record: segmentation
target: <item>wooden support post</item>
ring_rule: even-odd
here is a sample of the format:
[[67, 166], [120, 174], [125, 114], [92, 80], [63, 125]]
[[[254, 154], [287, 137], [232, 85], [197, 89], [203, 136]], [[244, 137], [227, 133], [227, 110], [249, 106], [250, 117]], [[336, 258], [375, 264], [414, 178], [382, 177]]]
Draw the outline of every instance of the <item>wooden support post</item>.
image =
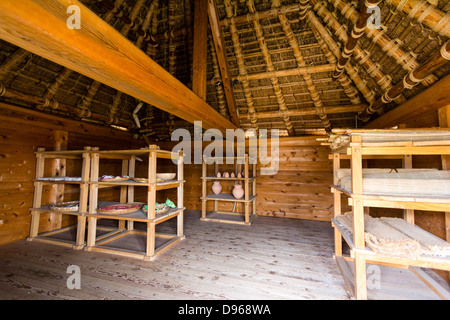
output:
[[[444, 107], [443, 107], [438, 110], [439, 119], [439, 123], [440, 127], [449, 128], [450, 128], [450, 104]], [[450, 212], [445, 212], [445, 221], [446, 239], [449, 243], [450, 241]], [[442, 157], [441, 155], [442, 163], [442, 169], [445, 170], [450, 170], [450, 156], [448, 155], [443, 155]]]
[[148, 176], [148, 180], [150, 184], [148, 188], [147, 201], [148, 210], [147, 213], [147, 218], [153, 220], [155, 219], [156, 192], [155, 193], [156, 185], [156, 177], [154, 173], [156, 173], [157, 163], [157, 156], [156, 152], [152, 151], [154, 152], [149, 152]]
[[[177, 207], [179, 208], [183, 208], [184, 206], [184, 183], [181, 182], [184, 180], [184, 157], [183, 152], [184, 151], [180, 150], [178, 155], [177, 168], [177, 180], [180, 181], [180, 185], [177, 189]], [[183, 225], [184, 221], [184, 211], [185, 210], [181, 211], [177, 218], [177, 236], [180, 237], [184, 237], [184, 229]]]
[[[31, 210], [31, 215], [30, 234], [30, 238], [36, 237], [39, 232], [40, 216], [40, 212]], [[42, 193], [43, 183], [35, 180], [35, 185], [33, 203], [33, 208], [40, 208], [42, 204]], [[42, 153], [38, 153], [36, 156], [37, 160], [36, 165], [36, 169], [35, 178], [36, 180], [44, 176], [44, 170], [45, 158]], [[38, 152], [42, 152], [46, 149], [42, 148], [38, 148]]]
[[[61, 177], [66, 175], [66, 159], [61, 158], [51, 159], [50, 167], [51, 169], [51, 176], [56, 177], [56, 176]], [[54, 133], [54, 150], [57, 151], [67, 150], [68, 136], [68, 132], [64, 131], [56, 130]], [[50, 203], [58, 203], [64, 201], [64, 192], [65, 188], [64, 184], [56, 184], [51, 187], [49, 198]], [[60, 229], [62, 221], [62, 215], [58, 213], [50, 213], [50, 230]]]
[[193, 60], [192, 91], [198, 95], [201, 98], [206, 101], [206, 84], [207, 54], [207, 41], [208, 21], [207, 0], [194, 0], [194, 31], [193, 54]]
[[207, 173], [207, 167], [206, 162], [204, 158], [202, 158], [202, 218], [205, 219], [206, 217], [207, 202], [206, 198], [207, 192], [207, 179], [206, 181]]
[[[88, 210], [87, 206], [88, 202], [88, 196], [89, 192], [88, 185], [90, 174], [90, 156], [89, 152], [84, 152], [82, 155], [82, 163], [81, 180], [82, 184], [80, 186], [79, 209], [80, 214], [77, 218], [77, 229], [76, 242], [73, 248], [76, 250], [82, 249], [84, 245], [86, 230], [86, 214]], [[86, 151], [90, 151], [92, 147], [85, 147], [84, 150]]]
[[[335, 255], [338, 256], [342, 256], [342, 236], [338, 228], [334, 228], [335, 251]], [[342, 211], [341, 204], [341, 192], [335, 189], [334, 192], [334, 218], [342, 214], [341, 209]], [[333, 184], [336, 185], [338, 184], [336, 173], [340, 168], [340, 154], [338, 153], [334, 153], [333, 156], [333, 171], [334, 173]]]
[[[410, 209], [405, 209], [403, 213], [403, 216], [405, 220], [409, 223], [413, 225], [415, 224], [414, 210]], [[403, 168], [413, 169], [412, 160], [412, 155], [404, 155], [403, 158]]]
[[245, 172], [244, 189], [245, 209], [245, 223], [248, 224], [250, 223], [249, 216], [249, 211], [250, 207], [249, 196], [249, 159], [248, 154], [245, 154], [244, 171]]
[[[352, 191], [353, 195], [363, 195], [362, 171], [361, 136], [352, 136], [351, 159], [351, 169]], [[364, 208], [363, 203], [361, 199], [353, 199], [353, 205], [352, 209], [353, 213], [353, 240], [354, 244], [357, 249], [365, 249]], [[364, 255], [357, 251], [354, 254], [355, 290], [355, 295], [356, 299], [363, 300], [367, 299], [366, 274], [366, 264]]]
[[226, 57], [225, 47], [223, 42], [223, 38], [221, 33], [219, 24], [219, 20], [214, 0], [208, 0], [208, 15], [210, 27], [219, 66], [220, 72], [222, 78], [223, 90], [224, 90], [231, 122], [237, 126], [239, 125], [239, 120], [233, 92], [230, 80], [231, 80], [228, 69], [228, 65]]

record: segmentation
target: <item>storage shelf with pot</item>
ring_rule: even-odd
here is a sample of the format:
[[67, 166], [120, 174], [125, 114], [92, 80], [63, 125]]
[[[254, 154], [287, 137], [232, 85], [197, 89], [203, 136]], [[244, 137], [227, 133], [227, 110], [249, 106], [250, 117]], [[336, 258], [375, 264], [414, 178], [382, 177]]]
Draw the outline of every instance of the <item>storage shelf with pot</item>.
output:
[[[216, 222], [237, 224], [250, 225], [256, 215], [256, 161], [250, 161], [248, 154], [242, 157], [233, 157], [235, 168], [232, 172], [233, 176], [230, 174], [226, 177], [219, 173], [219, 165], [217, 162], [226, 158], [203, 157], [202, 166], [202, 214], [201, 221], [212, 221]], [[233, 210], [219, 210], [219, 202], [234, 202], [234, 206]], [[214, 201], [214, 211], [207, 211], [207, 201]], [[214, 165], [214, 175], [208, 174], [208, 165]], [[234, 184], [232, 192], [225, 192], [225, 188]], [[242, 212], [236, 211], [239, 205], [243, 206]], [[226, 163], [230, 165], [228, 157]], [[208, 193], [208, 187], [209, 189], [212, 193]], [[252, 167], [250, 172], [250, 165]]]
[[[183, 215], [185, 208], [183, 204], [183, 189], [184, 183], [183, 176], [183, 154], [161, 150], [155, 145], [148, 148], [135, 150], [91, 151], [91, 171], [89, 204], [87, 241], [85, 250], [115, 254], [147, 260], [153, 260], [156, 256], [184, 238], [183, 225]], [[122, 170], [119, 176], [100, 176], [102, 164], [106, 165], [111, 161], [122, 161]], [[167, 200], [165, 204], [157, 203], [157, 191], [163, 190], [177, 188], [177, 194], [175, 204]], [[157, 164], [161, 164], [159, 159], [168, 159], [176, 163], [176, 173], [168, 174], [157, 173]], [[104, 190], [109, 193], [108, 188], [120, 188], [117, 201], [99, 201], [99, 191]], [[166, 221], [176, 218], [176, 226], [163, 226], [164, 232], [156, 232], [156, 226]], [[106, 220], [113, 226], [109, 229], [96, 225], [99, 219]], [[142, 202], [135, 202], [138, 197], [143, 197]], [[118, 194], [112, 189], [112, 194], [115, 198]]]

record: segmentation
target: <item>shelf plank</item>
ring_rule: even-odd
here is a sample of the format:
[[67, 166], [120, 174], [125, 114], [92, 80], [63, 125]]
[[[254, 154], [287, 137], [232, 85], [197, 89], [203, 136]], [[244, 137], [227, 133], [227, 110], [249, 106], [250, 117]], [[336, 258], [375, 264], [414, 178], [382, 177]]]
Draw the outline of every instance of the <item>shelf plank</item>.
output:
[[[100, 213], [88, 214], [88, 216], [93, 217], [109, 219], [120, 220], [125, 220], [141, 222], [149, 222], [153, 221], [156, 223], [160, 223], [167, 220], [177, 216], [179, 214], [187, 208], [171, 208], [168, 212], [161, 214], [157, 214], [155, 219], [148, 219], [147, 214], [141, 210], [132, 213], [122, 214], [112, 214]], [[117, 202], [113, 202], [103, 201], [99, 203], [99, 208], [110, 205], [121, 204]]]
[[[215, 194], [209, 194], [204, 198], [207, 200], [218, 200], [223, 201], [242, 202], [251, 202], [256, 199], [256, 196], [254, 195], [250, 195], [248, 201], [246, 201], [244, 197], [240, 199], [236, 199], [232, 194], [226, 193], [221, 193], [217, 195]], [[202, 199], [204, 199], [203, 196]]]

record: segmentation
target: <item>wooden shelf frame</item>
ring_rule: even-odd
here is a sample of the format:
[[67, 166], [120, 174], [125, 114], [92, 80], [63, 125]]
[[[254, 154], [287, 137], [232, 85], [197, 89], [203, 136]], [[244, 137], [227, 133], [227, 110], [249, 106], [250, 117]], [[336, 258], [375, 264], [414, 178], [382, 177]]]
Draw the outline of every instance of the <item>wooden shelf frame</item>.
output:
[[[405, 196], [363, 195], [363, 159], [374, 158], [389, 158], [398, 159], [399, 156], [403, 157], [403, 168], [412, 168], [412, 155], [445, 155], [450, 153], [450, 146], [448, 141], [443, 141], [420, 143], [390, 143], [386, 142], [380, 143], [363, 143], [361, 135], [352, 130], [351, 141], [349, 146], [334, 150], [332, 155], [334, 176], [334, 184], [331, 188], [334, 198], [334, 218], [332, 222], [335, 233], [335, 255], [337, 262], [342, 256], [342, 238], [349, 245], [351, 258], [354, 266], [354, 271], [351, 276], [355, 279], [346, 279], [349, 273], [342, 273], [346, 284], [352, 283], [353, 287], [349, 288], [349, 292], [353, 293], [356, 299], [367, 300], [366, 263], [382, 264], [397, 267], [424, 267], [450, 271], [450, 259], [424, 256], [414, 259], [398, 258], [379, 254], [365, 247], [364, 212], [370, 207], [378, 207], [404, 209], [404, 219], [414, 225], [414, 210], [422, 210], [442, 212], [448, 211], [450, 202], [448, 198]], [[342, 159], [350, 159], [352, 186], [352, 191], [345, 190], [338, 186], [336, 172], [340, 167]], [[353, 217], [353, 229], [351, 233], [336, 221], [336, 217], [342, 214], [342, 195], [348, 197], [349, 203], [352, 207]], [[362, 129], [361, 133], [367, 131]]]
[[[182, 151], [175, 153], [150, 146], [148, 149], [128, 150], [115, 150], [99, 151], [96, 147], [91, 154], [90, 202], [87, 216], [88, 222], [87, 244], [85, 250], [121, 255], [147, 260], [153, 260], [161, 253], [179, 241], [184, 239], [183, 216], [185, 208], [183, 204], [184, 181], [184, 157]], [[131, 180], [115, 182], [109, 182], [99, 181], [99, 173], [100, 159], [113, 159], [122, 160], [122, 176], [127, 175], [134, 178], [137, 157], [148, 156], [147, 183], [136, 182]], [[141, 210], [128, 214], [106, 214], [97, 212], [98, 205], [102, 205], [125, 203], [134, 203], [134, 187], [147, 187], [147, 214]], [[177, 188], [177, 207], [164, 214], [155, 215], [156, 191]], [[162, 182], [156, 182], [157, 164], [157, 159], [171, 159], [176, 162], [177, 172], [177, 180]], [[131, 236], [145, 236], [145, 250], [131, 250], [110, 246], [114, 241]], [[106, 203], [98, 201], [98, 190], [107, 187], [121, 187], [119, 202], [110, 202]], [[118, 228], [105, 235], [97, 236], [97, 223], [98, 219], [118, 220]], [[156, 233], [156, 225], [168, 220], [177, 218], [176, 235], [163, 235]], [[134, 229], [134, 222], [141, 222], [146, 224], [146, 231], [139, 231]], [[156, 240], [161, 237], [171, 239], [160, 247], [156, 247]]]
[[[88, 188], [90, 169], [90, 153], [91, 147], [85, 147], [84, 150], [56, 151], [47, 151], [43, 148], [39, 148], [36, 153], [36, 174], [34, 182], [34, 190], [33, 207], [30, 209], [31, 213], [30, 236], [26, 239], [29, 241], [37, 241], [55, 244], [70, 247], [76, 250], [81, 250], [85, 245], [86, 216], [87, 210], [88, 192]], [[51, 210], [50, 205], [42, 206], [42, 194], [44, 185], [57, 185], [60, 184], [66, 184], [79, 185], [79, 206], [78, 211], [72, 211], [68, 212]], [[81, 175], [81, 181], [61, 181], [39, 180], [44, 177], [44, 172], [46, 159], [63, 159], [82, 160]], [[77, 224], [70, 227], [60, 228], [39, 234], [39, 225], [41, 213], [50, 213], [53, 215], [75, 215], [77, 218]], [[48, 236], [61, 233], [76, 228], [76, 237], [74, 241], [63, 240]]]
[[[250, 163], [249, 154], [243, 156], [229, 157], [203, 157], [202, 166], [202, 194], [201, 198], [202, 204], [202, 214], [201, 221], [207, 221], [245, 225], [250, 226], [256, 215], [256, 194], [257, 164], [255, 160]], [[243, 183], [244, 195], [243, 199], [236, 199], [232, 194], [226, 193], [222, 193], [218, 195], [212, 194], [207, 194], [208, 182], [217, 180], [222, 182], [233, 181]], [[244, 172], [244, 177], [240, 178], [218, 178], [214, 176], [208, 175], [208, 163], [213, 163], [215, 176], [219, 170], [219, 165], [216, 160], [220, 162], [227, 160], [224, 164], [228, 166], [231, 158], [236, 166], [237, 164], [237, 172]], [[217, 210], [219, 201], [233, 202], [238, 203], [243, 203], [244, 207], [244, 212], [224, 211]], [[207, 210], [207, 201], [214, 201], [214, 210], [208, 214]], [[250, 164], [252, 167], [251, 172], [253, 176], [250, 176]], [[244, 163], [238, 163], [242, 161]]]

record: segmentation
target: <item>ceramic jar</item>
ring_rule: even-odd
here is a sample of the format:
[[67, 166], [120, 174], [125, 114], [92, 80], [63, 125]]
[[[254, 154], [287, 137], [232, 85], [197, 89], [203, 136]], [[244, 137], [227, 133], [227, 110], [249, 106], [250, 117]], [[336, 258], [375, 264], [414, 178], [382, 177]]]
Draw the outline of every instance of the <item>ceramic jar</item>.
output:
[[241, 199], [244, 195], [244, 189], [243, 189], [241, 184], [235, 184], [233, 189], [232, 192], [233, 196], [237, 199]]
[[230, 175], [231, 178], [235, 178], [235, 174], [233, 171]]
[[224, 172], [223, 177], [225, 178], [229, 178], [229, 173], [228, 172]]
[[221, 173], [219, 172], [217, 172], [216, 177], [221, 178]]
[[217, 195], [221, 193], [222, 189], [222, 187], [220, 183], [220, 181], [214, 181], [212, 187], [212, 189], [213, 193]]

